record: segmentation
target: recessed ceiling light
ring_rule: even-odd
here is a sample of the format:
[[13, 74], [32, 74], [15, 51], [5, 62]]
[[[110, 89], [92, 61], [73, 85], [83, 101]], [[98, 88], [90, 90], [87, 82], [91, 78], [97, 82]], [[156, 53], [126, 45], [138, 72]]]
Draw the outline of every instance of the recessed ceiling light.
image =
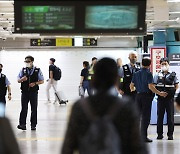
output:
[[167, 0], [167, 2], [174, 2], [172, 3], [180, 2], [180, 0]]

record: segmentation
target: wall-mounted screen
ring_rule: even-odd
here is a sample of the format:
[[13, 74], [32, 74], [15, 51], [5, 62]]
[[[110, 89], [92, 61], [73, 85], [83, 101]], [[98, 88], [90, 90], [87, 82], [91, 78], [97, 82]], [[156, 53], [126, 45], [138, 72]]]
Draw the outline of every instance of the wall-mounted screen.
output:
[[68, 29], [74, 29], [75, 24], [74, 21], [75, 20], [74, 7], [72, 6], [23, 6], [22, 9], [22, 28], [26, 30], [58, 30], [63, 29], [61, 30]]
[[124, 5], [105, 5], [103, 6], [87, 6], [85, 12], [85, 28], [88, 29], [136, 29], [138, 26], [138, 6]]
[[74, 0], [39, 0], [33, 1], [28, 0], [26, 1], [14, 1], [15, 19], [15, 33], [42, 33], [46, 34], [50, 33], [54, 33], [62, 35], [99, 35], [145, 35], [146, 33], [145, 15], [146, 9], [146, 0], [78, 0], [80, 1]]

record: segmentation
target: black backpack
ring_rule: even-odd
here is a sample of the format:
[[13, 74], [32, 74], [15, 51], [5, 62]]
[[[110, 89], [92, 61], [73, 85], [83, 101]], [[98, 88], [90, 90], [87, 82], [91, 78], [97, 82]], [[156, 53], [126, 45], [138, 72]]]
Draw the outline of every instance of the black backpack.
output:
[[60, 80], [61, 78], [62, 73], [60, 68], [56, 66], [54, 68], [53, 76], [54, 80]]
[[121, 154], [121, 141], [119, 137], [119, 135], [112, 121], [112, 119], [115, 115], [120, 105], [116, 103], [111, 108], [109, 113], [102, 117], [95, 116], [91, 110], [90, 108], [91, 108], [89, 104], [86, 102], [82, 102], [82, 107], [84, 112], [88, 118], [91, 122], [89, 128], [84, 136], [80, 139], [79, 152], [81, 154]]

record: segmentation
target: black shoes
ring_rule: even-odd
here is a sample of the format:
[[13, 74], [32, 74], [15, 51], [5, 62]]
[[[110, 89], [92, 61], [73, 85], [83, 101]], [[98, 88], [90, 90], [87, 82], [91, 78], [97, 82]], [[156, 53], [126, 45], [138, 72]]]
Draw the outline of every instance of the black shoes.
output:
[[163, 139], [163, 135], [158, 135], [157, 138], [159, 140]]
[[36, 127], [35, 126], [31, 126], [31, 130], [36, 130]]
[[18, 125], [17, 128], [22, 130], [26, 130], [26, 126], [24, 125]]
[[148, 143], [152, 142], [152, 140], [148, 138], [147, 137], [144, 141]]
[[173, 136], [171, 134], [169, 137], [168, 135], [168, 140], [173, 140]]
[[59, 104], [61, 105], [62, 104], [67, 104], [68, 100], [63, 101], [65, 100], [61, 100]]
[[[22, 130], [26, 130], [26, 125], [18, 125], [17, 128]], [[31, 126], [31, 130], [36, 130], [36, 126]]]

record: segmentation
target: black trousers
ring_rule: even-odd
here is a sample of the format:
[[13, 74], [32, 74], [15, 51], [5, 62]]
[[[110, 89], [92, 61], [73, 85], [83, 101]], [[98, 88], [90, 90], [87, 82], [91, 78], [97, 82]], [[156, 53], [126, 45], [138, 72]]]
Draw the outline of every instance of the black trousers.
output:
[[125, 94], [121, 97], [128, 97], [133, 101], [135, 102], [136, 98], [137, 92], [132, 92], [130, 93], [123, 93]]
[[158, 135], [162, 135], [163, 133], [163, 120], [165, 112], [166, 111], [167, 113], [167, 118], [168, 130], [167, 135], [169, 136], [173, 135], [174, 129], [174, 102], [173, 98], [168, 98], [170, 99], [164, 98], [158, 98], [157, 113], [158, 116], [157, 121], [157, 133]]
[[31, 126], [36, 126], [37, 122], [37, 108], [38, 102], [37, 104], [38, 97], [38, 93], [37, 91], [33, 92], [27, 91], [29, 92], [22, 92], [21, 99], [21, 106], [22, 106], [20, 114], [19, 123], [21, 125], [26, 125], [26, 121], [28, 109], [28, 104], [30, 101], [31, 109], [31, 119], [30, 117]]
[[0, 96], [0, 102], [4, 104], [6, 104], [6, 101], [5, 96]]
[[136, 104], [139, 111], [140, 121], [141, 134], [143, 138], [147, 138], [147, 130], [150, 123], [151, 111], [153, 96], [148, 93], [138, 93], [136, 96]]

